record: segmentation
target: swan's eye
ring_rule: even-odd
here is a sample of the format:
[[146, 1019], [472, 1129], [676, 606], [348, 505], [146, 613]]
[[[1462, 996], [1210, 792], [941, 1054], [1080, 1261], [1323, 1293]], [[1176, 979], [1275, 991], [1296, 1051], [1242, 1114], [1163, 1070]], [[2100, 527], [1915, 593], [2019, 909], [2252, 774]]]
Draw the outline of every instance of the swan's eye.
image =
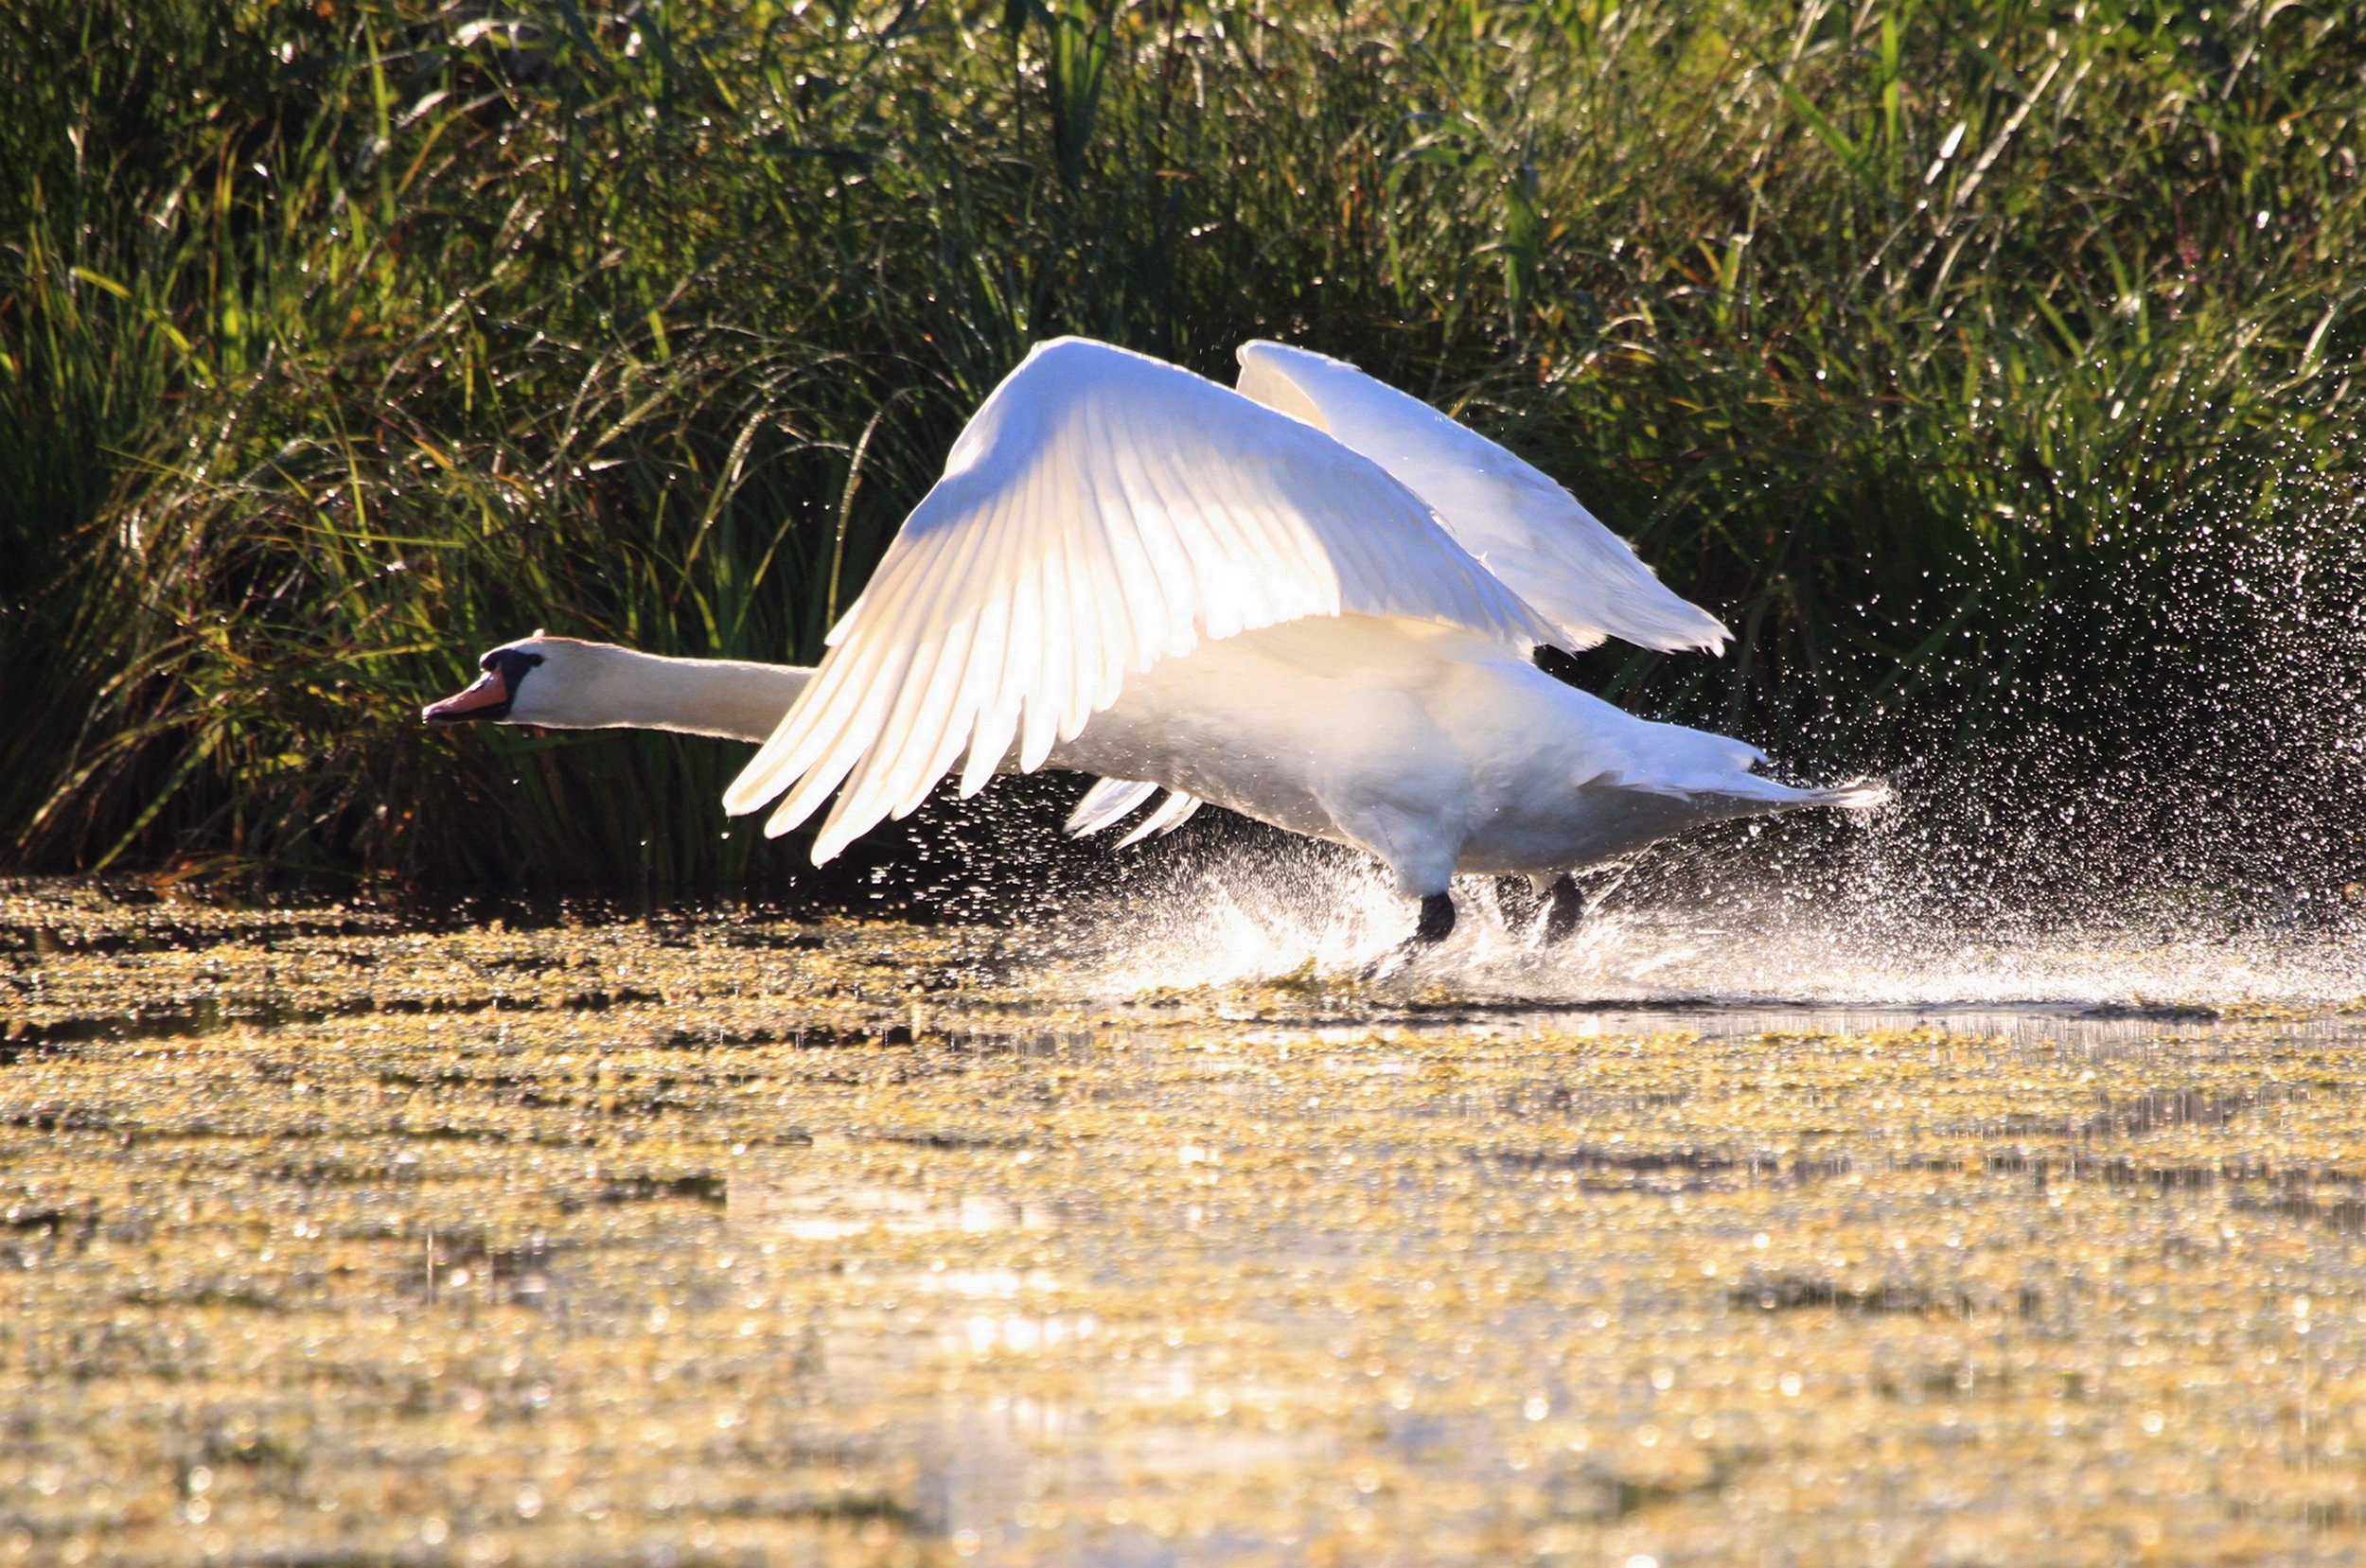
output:
[[544, 656], [511, 648], [499, 650], [488, 657], [485, 667], [489, 671], [497, 672], [513, 699], [527, 672], [545, 663]]

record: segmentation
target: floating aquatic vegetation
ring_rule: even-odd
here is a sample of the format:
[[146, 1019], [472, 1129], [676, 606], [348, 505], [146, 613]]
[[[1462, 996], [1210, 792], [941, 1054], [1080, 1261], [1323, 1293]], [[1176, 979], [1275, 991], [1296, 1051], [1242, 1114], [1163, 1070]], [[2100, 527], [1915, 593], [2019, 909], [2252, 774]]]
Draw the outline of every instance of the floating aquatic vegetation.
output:
[[387, 911], [120, 904], [92, 890], [16, 885], [0, 903], [0, 1280], [2, 1560], [117, 1562], [1454, 1563], [1786, 1560], [1802, 1562], [2353, 1560], [2366, 1542], [2358, 1215], [2366, 1202], [2366, 1016], [2333, 1005], [2246, 1006], [2201, 986], [2180, 1008], [1995, 1007], [1517, 1005], [1445, 968], [1395, 991], [1277, 969], [1126, 996], [1016, 955], [1017, 933], [728, 915], [569, 916], [434, 930]]

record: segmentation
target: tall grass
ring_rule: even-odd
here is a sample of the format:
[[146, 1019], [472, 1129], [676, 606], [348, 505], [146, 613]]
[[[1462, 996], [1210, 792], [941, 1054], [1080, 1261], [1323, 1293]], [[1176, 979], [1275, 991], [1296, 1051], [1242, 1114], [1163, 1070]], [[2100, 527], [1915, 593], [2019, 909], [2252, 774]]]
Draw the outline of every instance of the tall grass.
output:
[[[639, 5], [623, 11], [394, 0], [290, 8], [234, 0], [31, 1], [0, 14], [1, 678], [18, 705], [17, 765], [0, 771], [0, 831], [21, 865], [362, 870], [415, 878], [745, 876], [750, 835], [724, 835], [714, 802], [735, 759], [708, 745], [423, 732], [415, 708], [460, 680], [477, 650], [539, 626], [688, 653], [810, 658], [976, 401], [1037, 336], [1081, 330], [1223, 374], [1237, 340], [1274, 335], [1346, 356], [1499, 435], [1572, 485], [1742, 635], [1723, 662], [1591, 655], [1585, 674], [1627, 701], [1738, 729], [1833, 766], [2039, 753], [2073, 773], [2161, 766], [2196, 703], [2332, 702], [2356, 687], [2292, 684], [2293, 662], [2366, 654], [2355, 607], [2360, 186], [2366, 6], [1918, 3], [1154, 4]], [[2355, 765], [2264, 749], [2229, 774]]]

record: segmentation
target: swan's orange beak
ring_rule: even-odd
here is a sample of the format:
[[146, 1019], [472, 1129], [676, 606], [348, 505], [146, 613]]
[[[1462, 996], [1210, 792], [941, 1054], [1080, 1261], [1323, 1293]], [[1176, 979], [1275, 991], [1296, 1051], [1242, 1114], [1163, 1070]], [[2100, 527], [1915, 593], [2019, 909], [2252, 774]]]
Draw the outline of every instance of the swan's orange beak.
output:
[[501, 718], [508, 713], [512, 698], [508, 681], [497, 664], [486, 669], [478, 680], [460, 693], [427, 706], [422, 711], [423, 721], [434, 725], [454, 724], [475, 718]]

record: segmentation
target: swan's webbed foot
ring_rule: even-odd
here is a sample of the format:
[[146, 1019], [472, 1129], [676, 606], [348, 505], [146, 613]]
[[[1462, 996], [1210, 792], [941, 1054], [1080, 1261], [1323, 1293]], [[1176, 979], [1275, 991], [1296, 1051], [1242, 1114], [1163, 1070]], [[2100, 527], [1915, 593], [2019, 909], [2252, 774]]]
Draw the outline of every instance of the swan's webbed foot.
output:
[[1556, 877], [1545, 895], [1544, 943], [1548, 946], [1557, 945], [1576, 933], [1582, 922], [1585, 907], [1583, 897], [1573, 877], [1566, 872]]
[[1422, 898], [1414, 934], [1366, 966], [1362, 977], [1367, 979], [1385, 978], [1402, 970], [1412, 958], [1443, 943], [1451, 934], [1457, 923], [1457, 912], [1450, 893], [1440, 891]]
[[1443, 942], [1450, 936], [1457, 923], [1457, 911], [1450, 893], [1442, 892], [1425, 896], [1421, 901], [1415, 932], [1410, 941], [1415, 945], [1435, 945]]

